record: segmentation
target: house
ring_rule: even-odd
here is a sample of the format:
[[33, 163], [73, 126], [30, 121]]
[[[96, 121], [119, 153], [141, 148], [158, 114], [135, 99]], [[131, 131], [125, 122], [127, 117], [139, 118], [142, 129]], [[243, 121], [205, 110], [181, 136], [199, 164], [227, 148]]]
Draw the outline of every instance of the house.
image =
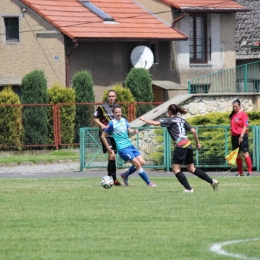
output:
[[242, 77], [238, 83], [238, 88], [243, 89], [246, 83], [249, 91], [253, 91], [260, 92], [260, 66], [259, 62], [260, 58], [260, 5], [258, 0], [252, 0], [248, 1], [244, 0], [236, 0], [236, 2], [243, 5], [252, 11], [248, 13], [242, 13], [238, 12], [236, 15], [236, 65], [239, 66], [246, 64], [251, 63], [251, 69], [247, 75]]
[[[239, 12], [236, 15], [236, 54], [237, 66], [255, 61], [259, 61], [260, 57], [260, 5], [259, 0], [235, 0], [237, 3], [242, 5], [251, 10], [251, 11], [247, 13]], [[258, 73], [259, 75], [259, 70]]]
[[[130, 59], [132, 51], [140, 45], [149, 47], [153, 54], [153, 64], [149, 70], [152, 76], [155, 101], [165, 101], [177, 94], [187, 92], [187, 80], [204, 75], [213, 73], [236, 65], [235, 26], [236, 13], [245, 14], [251, 10], [234, 1], [206, 0], [123, 0], [94, 0], [90, 1], [78, 0], [2, 0], [0, 11], [1, 20], [0, 27], [2, 34], [1, 42], [0, 79], [0, 86], [9, 85], [19, 89], [22, 77], [27, 73], [35, 69], [42, 69], [45, 73], [49, 88], [55, 81], [70, 88], [72, 77], [76, 72], [84, 69], [91, 72], [95, 85], [94, 89], [97, 101], [101, 100], [104, 89], [118, 82], [123, 82], [133, 65]], [[210, 86], [195, 86], [197, 91], [207, 92]]]
[[188, 37], [180, 31], [173, 28], [150, 12], [146, 10], [134, 0], [94, 0], [88, 1], [75, 0], [1, 0], [0, 15], [1, 20], [0, 27], [1, 34], [0, 55], [0, 86], [11, 85], [15, 88], [19, 88], [22, 78], [28, 73], [36, 69], [44, 70], [49, 88], [56, 82], [70, 88], [73, 75], [80, 70], [87, 70], [91, 72], [95, 86], [94, 90], [96, 97], [96, 101], [101, 101], [104, 89], [118, 82], [123, 82], [133, 66], [130, 59], [132, 51], [138, 46], [147, 46], [152, 50], [154, 61], [150, 70], [153, 78], [174, 82], [177, 76], [177, 70], [170, 67], [173, 62], [173, 41], [186, 41]]
[[[236, 66], [236, 13], [239, 12], [242, 16], [251, 10], [236, 2], [251, 2], [246, 0], [232, 1], [206, 0], [137, 0], [140, 4], [169, 24], [175, 29], [180, 31], [189, 37], [188, 41], [173, 41], [174, 56], [172, 65], [172, 69], [176, 68], [177, 72], [177, 76], [174, 81], [183, 85], [187, 85], [187, 80], [214, 73], [224, 69], [231, 68]], [[200, 86], [194, 86], [196, 92], [208, 92], [210, 89], [210, 84]], [[157, 80], [163, 80], [163, 78], [157, 78]]]

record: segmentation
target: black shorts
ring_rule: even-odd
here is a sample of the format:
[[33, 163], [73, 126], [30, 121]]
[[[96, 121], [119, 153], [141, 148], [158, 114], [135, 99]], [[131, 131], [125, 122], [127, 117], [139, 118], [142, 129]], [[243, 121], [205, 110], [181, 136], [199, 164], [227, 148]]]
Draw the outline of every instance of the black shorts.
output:
[[[114, 139], [113, 137], [106, 137], [106, 139], [108, 143], [108, 144], [114, 152], [115, 154], [117, 153], [115, 140]], [[99, 135], [102, 146], [103, 153], [107, 153], [107, 149], [105, 145], [103, 143], [101, 137], [102, 132], [100, 130]]]
[[240, 142], [240, 147], [239, 145], [239, 139], [240, 135], [238, 136], [231, 136], [232, 148], [234, 151], [237, 147], [238, 148], [239, 146], [239, 152], [248, 152], [249, 150], [248, 138], [248, 134], [245, 134], [243, 138], [243, 140], [241, 144]]
[[180, 148], [176, 147], [173, 154], [172, 160], [172, 164], [183, 164], [184, 161], [185, 165], [194, 163], [193, 156], [193, 151], [192, 149], [184, 148]]

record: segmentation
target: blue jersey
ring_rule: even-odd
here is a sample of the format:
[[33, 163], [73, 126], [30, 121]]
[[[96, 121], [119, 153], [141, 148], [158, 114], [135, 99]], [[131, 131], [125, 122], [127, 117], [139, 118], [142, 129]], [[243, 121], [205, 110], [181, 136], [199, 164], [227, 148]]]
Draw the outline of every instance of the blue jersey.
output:
[[130, 126], [130, 125], [126, 119], [122, 117], [120, 120], [114, 119], [113, 119], [108, 123], [108, 127], [104, 129], [105, 132], [111, 135], [114, 139], [116, 143], [116, 146], [118, 151], [124, 148], [128, 147], [132, 145], [132, 143], [128, 135], [128, 129]]

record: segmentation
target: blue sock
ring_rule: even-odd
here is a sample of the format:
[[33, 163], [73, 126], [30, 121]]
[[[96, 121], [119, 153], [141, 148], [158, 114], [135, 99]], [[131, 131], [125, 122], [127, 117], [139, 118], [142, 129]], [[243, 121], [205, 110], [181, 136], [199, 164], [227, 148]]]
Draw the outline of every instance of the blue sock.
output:
[[140, 173], [139, 172], [139, 176], [145, 181], [147, 185], [151, 182], [150, 181], [146, 173], [144, 171]]
[[127, 177], [135, 172], [136, 170], [135, 166], [132, 165], [129, 169], [129, 170], [124, 173], [125, 177]]

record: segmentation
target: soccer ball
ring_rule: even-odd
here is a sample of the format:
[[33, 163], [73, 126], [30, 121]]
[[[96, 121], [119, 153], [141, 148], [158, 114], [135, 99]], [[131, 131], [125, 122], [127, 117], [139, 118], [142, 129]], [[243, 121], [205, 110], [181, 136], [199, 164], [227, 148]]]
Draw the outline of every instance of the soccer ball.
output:
[[110, 189], [113, 185], [114, 184], [113, 179], [109, 176], [106, 176], [102, 177], [101, 181], [101, 185], [106, 189]]

